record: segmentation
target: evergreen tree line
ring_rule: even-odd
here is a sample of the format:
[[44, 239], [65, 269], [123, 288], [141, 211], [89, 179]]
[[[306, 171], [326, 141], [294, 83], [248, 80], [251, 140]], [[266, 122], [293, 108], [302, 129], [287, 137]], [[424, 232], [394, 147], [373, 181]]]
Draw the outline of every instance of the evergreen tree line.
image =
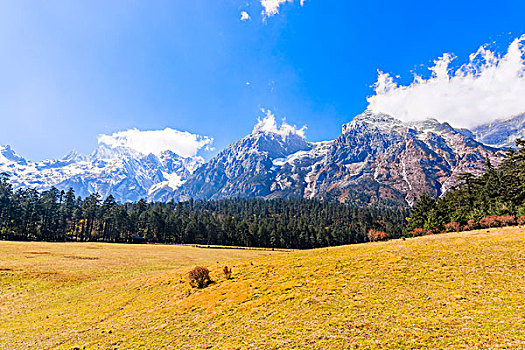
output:
[[118, 204], [111, 195], [103, 201], [97, 193], [84, 198], [77, 197], [72, 189], [66, 192], [53, 188], [47, 191], [39, 192], [33, 189], [19, 189], [14, 191], [7, 176], [3, 173], [0, 177], [0, 239], [10, 240], [64, 241], [130, 242], [134, 240], [163, 243], [245, 246], [249, 247], [310, 248], [365, 242], [371, 240], [400, 237], [408, 211], [404, 208], [370, 207], [354, 206], [311, 200], [288, 200], [232, 199], [213, 201], [196, 201], [161, 203], [149, 203], [143, 200], [133, 203]]
[[517, 149], [508, 151], [503, 161], [496, 169], [488, 160], [485, 171], [479, 178], [469, 173], [460, 175], [461, 185], [439, 199], [435, 199], [428, 195], [421, 196], [412, 209], [409, 226], [409, 230], [415, 234], [430, 233], [442, 231], [454, 231], [521, 224], [525, 224], [525, 140], [516, 140]]

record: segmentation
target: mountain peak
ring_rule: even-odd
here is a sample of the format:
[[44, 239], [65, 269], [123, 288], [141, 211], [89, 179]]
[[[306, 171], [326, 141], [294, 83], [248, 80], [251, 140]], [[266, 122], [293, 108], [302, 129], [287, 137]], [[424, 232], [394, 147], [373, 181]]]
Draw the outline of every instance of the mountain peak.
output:
[[405, 126], [401, 121], [387, 114], [377, 113], [368, 110], [363, 113], [355, 117], [351, 122], [347, 123], [342, 126], [342, 131], [343, 135], [352, 129], [359, 129], [368, 127], [372, 127], [377, 128], [383, 130], [390, 130], [393, 128], [398, 127]]
[[443, 123], [434, 118], [429, 118], [424, 120], [411, 122], [406, 124], [416, 129], [417, 131], [426, 133], [427, 132], [438, 134], [445, 132], [449, 132], [458, 133], [458, 131], [447, 123], [448, 122]]
[[9, 161], [14, 162], [18, 164], [23, 165], [27, 164], [27, 162], [23, 157], [19, 155], [12, 149], [10, 145], [4, 145], [0, 146], [0, 156], [2, 156]]
[[0, 146], [0, 172], [6, 172], [10, 174], [10, 180], [15, 188], [30, 187], [40, 190], [46, 190], [52, 187], [66, 190], [72, 187], [78, 195], [85, 196], [97, 192], [104, 197], [112, 195], [121, 202], [134, 201], [144, 198], [151, 200], [160, 200], [167, 188], [174, 189], [182, 184], [194, 170], [204, 162], [200, 156], [183, 158], [173, 152], [167, 151], [158, 156], [151, 153], [146, 155], [128, 147], [119, 146], [114, 147], [104, 144], [100, 144], [89, 156], [73, 151], [60, 160], [45, 160], [37, 162], [26, 161], [12, 150], [10, 146]]
[[264, 110], [263, 108], [262, 112], [267, 114], [263, 119], [259, 119], [257, 124], [253, 127], [252, 135], [261, 133], [266, 134], [272, 134], [279, 135], [283, 140], [291, 136], [297, 136], [301, 138], [305, 139], [306, 125], [299, 129], [287, 123], [284, 119], [279, 127], [276, 122], [275, 115], [269, 110]]
[[404, 122], [387, 114], [365, 111], [343, 126], [343, 134], [333, 141], [314, 143], [307, 142], [303, 128], [299, 129], [284, 122], [279, 125], [270, 111], [265, 111], [266, 117], [258, 122], [250, 134], [228, 146], [207, 163], [199, 156], [185, 157], [169, 149], [159, 153], [141, 152], [136, 149], [117, 144], [113, 145], [102, 143], [87, 157], [74, 151], [61, 160], [27, 162], [8, 146], [0, 146], [0, 170], [10, 173], [14, 188], [29, 187], [44, 190], [54, 186], [61, 189], [72, 187], [82, 197], [98, 191], [103, 197], [111, 194], [121, 202], [137, 200], [141, 198], [156, 201], [196, 199], [215, 199], [233, 197], [293, 198], [321, 198], [368, 203], [381, 200], [412, 203], [420, 193], [428, 192], [440, 196], [457, 183], [457, 175], [466, 171], [480, 174], [488, 157], [496, 165], [504, 152], [498, 149], [484, 146], [512, 142], [519, 137], [525, 137], [525, 116], [521, 115], [477, 128], [473, 131], [458, 129], [434, 119]]
[[62, 160], [66, 162], [75, 162], [82, 161], [86, 160], [87, 157], [84, 155], [75, 150], [69, 152]]
[[372, 128], [389, 133], [393, 130], [400, 128], [409, 128], [421, 133], [428, 133], [441, 134], [446, 132], [459, 133], [459, 132], [447, 123], [443, 123], [434, 118], [423, 119], [418, 121], [404, 122], [387, 114], [375, 112], [368, 110], [356, 117], [350, 122], [342, 126], [343, 134], [348, 132], [349, 130], [366, 128], [367, 129]]

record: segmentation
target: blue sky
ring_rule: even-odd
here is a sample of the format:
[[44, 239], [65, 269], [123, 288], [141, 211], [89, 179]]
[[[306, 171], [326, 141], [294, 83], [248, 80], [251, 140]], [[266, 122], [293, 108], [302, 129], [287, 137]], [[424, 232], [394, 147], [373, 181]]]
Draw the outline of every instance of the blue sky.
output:
[[[367, 107], [367, 97], [374, 93], [371, 85], [377, 80], [377, 70], [401, 75], [399, 83], [411, 83], [413, 70], [428, 75], [427, 67], [444, 52], [452, 52], [463, 61], [483, 43], [497, 42], [493, 46], [504, 51], [510, 42], [525, 32], [525, 1], [374, 1], [306, 0], [302, 7], [299, 0], [282, 3], [278, 14], [265, 18], [261, 14], [263, 8], [259, 0], [85, 1], [0, 1], [0, 144], [11, 144], [18, 153], [32, 160], [59, 157], [74, 149], [87, 154], [97, 146], [97, 136], [134, 128], [149, 130], [172, 128], [214, 138], [213, 147], [218, 150], [250, 133], [258, 117], [262, 117], [261, 108], [271, 109], [278, 118], [285, 117], [288, 123], [307, 127], [307, 138], [313, 142], [339, 136], [341, 124], [349, 121]], [[246, 11], [252, 19], [241, 22], [241, 11]]]

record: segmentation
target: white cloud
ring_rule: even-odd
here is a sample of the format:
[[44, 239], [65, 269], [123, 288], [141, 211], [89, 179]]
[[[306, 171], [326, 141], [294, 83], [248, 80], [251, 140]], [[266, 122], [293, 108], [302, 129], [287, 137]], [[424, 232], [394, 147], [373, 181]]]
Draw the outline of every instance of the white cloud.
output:
[[137, 129], [132, 129], [125, 131], [116, 132], [111, 135], [99, 135], [98, 140], [99, 144], [104, 144], [113, 148], [118, 147], [128, 147], [144, 154], [148, 154], [152, 153], [158, 155], [164, 151], [169, 150], [183, 157], [192, 157], [196, 156], [197, 152], [203, 148], [207, 150], [211, 149], [210, 146], [213, 141], [213, 138], [176, 130], [169, 128], [162, 130], [141, 131]]
[[[263, 17], [265, 18], [270, 17], [279, 13], [279, 7], [283, 4], [287, 2], [294, 2], [294, 0], [260, 0], [260, 2], [264, 9], [262, 12]], [[300, 5], [303, 6], [305, 0], [300, 0]]]
[[472, 127], [498, 119], [508, 118], [525, 112], [525, 65], [524, 61], [525, 51], [525, 34], [511, 42], [505, 55], [499, 55], [484, 46], [480, 47], [477, 52], [470, 55], [468, 63], [463, 64], [455, 72], [449, 69], [449, 65], [456, 57], [450, 54], [445, 54], [434, 62], [434, 66], [430, 67], [431, 75], [427, 80], [415, 74], [413, 83], [407, 86], [398, 85], [392, 76], [387, 73], [379, 72], [378, 80], [375, 84], [375, 95], [368, 98], [368, 109], [377, 112], [386, 113], [405, 121], [411, 121], [434, 118], [444, 122], [448, 122], [455, 127]]
[[241, 14], [241, 21], [246, 21], [251, 20], [251, 18], [249, 14], [245, 11], [242, 11]]
[[256, 133], [260, 132], [277, 134], [285, 138], [290, 135], [297, 135], [305, 139], [305, 133], [307, 128], [308, 127], [304, 126], [298, 130], [296, 126], [288, 125], [284, 119], [279, 127], [275, 119], [275, 115], [269, 110], [261, 109], [262, 112], [265, 113], [265, 117], [262, 120], [258, 118], [258, 122], [255, 126], [252, 133]]

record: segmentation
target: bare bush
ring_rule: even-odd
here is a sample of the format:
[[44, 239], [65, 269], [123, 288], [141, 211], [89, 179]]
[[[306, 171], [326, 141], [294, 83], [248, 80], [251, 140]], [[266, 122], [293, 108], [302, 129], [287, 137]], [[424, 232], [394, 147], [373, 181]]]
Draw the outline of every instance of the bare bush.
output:
[[501, 215], [503, 216], [499, 216], [498, 219], [500, 222], [502, 226], [512, 226], [517, 224], [517, 221], [515, 217], [511, 215]]
[[195, 288], [204, 288], [210, 284], [212, 282], [209, 274], [210, 272], [207, 268], [199, 266], [198, 266], [189, 272], [189, 275], [190, 285]]
[[497, 216], [489, 215], [491, 216], [486, 216], [481, 219], [479, 223], [482, 229], [483, 228], [489, 228], [500, 227], [501, 225], [500, 221], [497, 218]]
[[426, 235], [432, 235], [441, 233], [441, 230], [438, 228], [432, 228], [428, 230], [427, 230], [425, 234]]
[[489, 228], [496, 227], [509, 226], [516, 225], [517, 223], [516, 219], [514, 216], [510, 215], [500, 215], [502, 216], [490, 215], [492, 216], [487, 216], [483, 218], [480, 220], [480, 224], [482, 228]]
[[227, 266], [225, 266], [223, 270], [224, 275], [227, 280], [231, 279], [232, 271], [232, 269]]

